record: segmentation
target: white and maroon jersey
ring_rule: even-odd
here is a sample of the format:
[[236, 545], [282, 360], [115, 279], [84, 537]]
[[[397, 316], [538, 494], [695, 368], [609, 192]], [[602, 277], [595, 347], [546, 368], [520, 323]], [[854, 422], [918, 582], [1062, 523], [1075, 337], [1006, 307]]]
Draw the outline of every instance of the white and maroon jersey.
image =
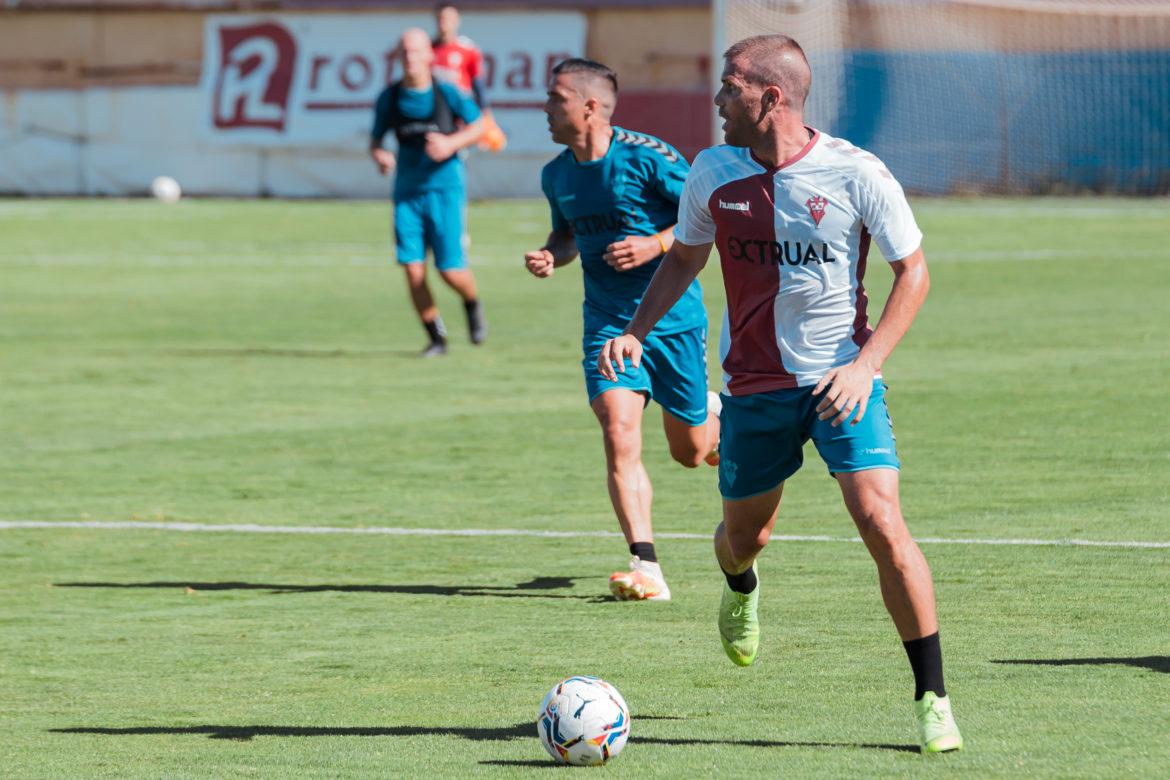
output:
[[697, 156], [684, 188], [674, 238], [690, 246], [714, 242], [720, 255], [727, 300], [720, 351], [726, 392], [734, 396], [816, 384], [829, 369], [852, 362], [870, 335], [863, 281], [871, 238], [889, 261], [904, 259], [920, 248], [922, 237], [901, 187], [877, 157], [842, 140], [811, 130], [812, 138], [798, 154], [773, 168], [756, 160], [749, 149], [722, 145], [705, 150]]

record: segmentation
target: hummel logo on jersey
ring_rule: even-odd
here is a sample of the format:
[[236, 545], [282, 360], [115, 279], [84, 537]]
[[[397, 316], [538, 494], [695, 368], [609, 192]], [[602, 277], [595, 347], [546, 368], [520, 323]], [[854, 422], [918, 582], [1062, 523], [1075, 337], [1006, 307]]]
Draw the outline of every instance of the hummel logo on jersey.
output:
[[633, 132], [618, 128], [616, 132], [616, 138], [619, 142], [648, 148], [660, 154], [669, 162], [673, 163], [679, 160], [678, 155], [666, 144], [655, 137]]
[[719, 201], [719, 209], [742, 212], [750, 214], [750, 202], [726, 202], [721, 199]]
[[821, 196], [813, 196], [806, 201], [806, 205], [813, 220], [818, 227], [825, 214], [825, 210], [828, 202], [827, 199]]

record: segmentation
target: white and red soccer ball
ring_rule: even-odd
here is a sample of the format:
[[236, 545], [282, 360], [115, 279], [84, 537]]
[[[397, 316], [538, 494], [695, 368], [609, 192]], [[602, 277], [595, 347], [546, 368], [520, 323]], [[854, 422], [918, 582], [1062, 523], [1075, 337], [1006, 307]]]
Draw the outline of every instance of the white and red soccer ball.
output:
[[627, 706], [620, 693], [610, 684], [596, 677], [588, 676], [573, 676], [558, 683], [545, 696], [538, 713], [536, 722], [539, 739], [547, 752], [559, 763], [577, 765], [600, 765], [617, 755], [625, 745], [630, 732], [630, 718]]

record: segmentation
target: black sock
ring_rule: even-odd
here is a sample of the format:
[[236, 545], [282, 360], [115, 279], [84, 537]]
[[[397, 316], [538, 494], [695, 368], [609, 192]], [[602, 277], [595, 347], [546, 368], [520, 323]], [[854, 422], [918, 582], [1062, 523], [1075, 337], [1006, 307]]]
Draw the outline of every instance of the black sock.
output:
[[654, 544], [651, 542], [636, 542], [629, 545], [630, 554], [637, 556], [641, 560], [647, 562], [657, 562]]
[[723, 570], [724, 575], [731, 590], [744, 595], [749, 594], [757, 588], [758, 582], [754, 568], [750, 568], [739, 574], [731, 574]]
[[920, 700], [928, 690], [940, 697], [946, 696], [943, 677], [941, 646], [938, 631], [929, 636], [903, 642], [915, 677], [915, 700]]
[[469, 321], [473, 321], [479, 315], [480, 307], [480, 303], [478, 299], [472, 299], [470, 300], [465, 300], [463, 304], [464, 306], [466, 315]]
[[446, 344], [446, 330], [441, 317], [437, 317], [429, 322], [423, 322], [424, 327], [433, 344]]

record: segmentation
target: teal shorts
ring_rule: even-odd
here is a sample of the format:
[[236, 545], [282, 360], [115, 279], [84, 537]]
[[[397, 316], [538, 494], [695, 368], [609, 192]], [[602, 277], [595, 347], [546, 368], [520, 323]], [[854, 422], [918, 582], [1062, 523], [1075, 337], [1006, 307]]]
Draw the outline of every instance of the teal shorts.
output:
[[678, 333], [662, 335], [651, 333], [644, 342], [641, 364], [636, 369], [627, 362], [625, 371], [617, 373], [617, 381], [611, 381], [602, 376], [596, 366], [601, 348], [606, 341], [622, 334], [622, 328], [612, 325], [600, 325], [586, 329], [583, 340], [583, 366], [589, 402], [609, 389], [622, 388], [645, 394], [654, 400], [669, 414], [691, 426], [703, 425], [707, 418], [707, 399], [708, 383], [707, 370], [706, 327], [702, 326]]
[[725, 499], [743, 499], [772, 490], [797, 472], [803, 463], [803, 445], [811, 438], [831, 474], [853, 472], [877, 468], [899, 469], [892, 424], [885, 401], [886, 385], [879, 379], [875, 379], [865, 415], [855, 426], [847, 423], [832, 428], [831, 419], [819, 421], [815, 408], [822, 396], [812, 396], [813, 387], [786, 389], [737, 397], [722, 395], [719, 479], [720, 492]]
[[400, 265], [425, 262], [427, 248], [431, 248], [438, 271], [466, 269], [465, 232], [466, 197], [462, 188], [420, 192], [395, 202], [394, 225], [397, 260]]

